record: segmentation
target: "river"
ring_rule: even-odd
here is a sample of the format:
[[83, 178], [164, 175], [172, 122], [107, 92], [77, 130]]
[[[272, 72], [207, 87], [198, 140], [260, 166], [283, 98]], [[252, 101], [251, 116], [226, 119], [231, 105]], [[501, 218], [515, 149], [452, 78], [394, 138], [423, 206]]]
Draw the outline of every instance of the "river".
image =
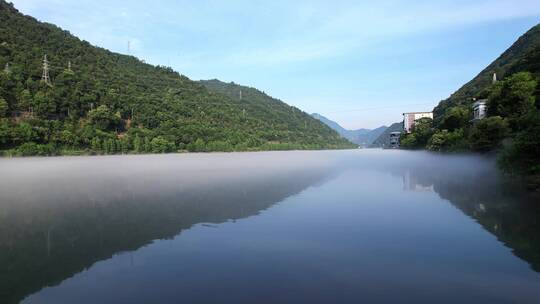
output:
[[395, 150], [351, 150], [123, 156], [0, 159], [0, 303], [430, 303], [538, 303], [540, 296], [540, 204], [526, 192], [501, 178], [492, 159], [471, 155], [447, 155]]

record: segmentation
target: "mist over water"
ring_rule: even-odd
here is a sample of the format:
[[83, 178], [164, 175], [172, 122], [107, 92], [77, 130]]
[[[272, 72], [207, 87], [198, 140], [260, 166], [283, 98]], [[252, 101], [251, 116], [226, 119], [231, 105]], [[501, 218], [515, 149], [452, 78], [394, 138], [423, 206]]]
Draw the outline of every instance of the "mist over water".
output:
[[500, 302], [535, 303], [540, 296], [540, 208], [527, 193], [510, 185], [500, 176], [491, 159], [467, 155], [442, 155], [423, 152], [359, 150], [351, 151], [232, 153], [169, 155], [0, 159], [0, 296], [7, 303], [145, 303], [245, 303], [262, 302], [359, 303], [392, 303], [406, 299], [413, 303]]

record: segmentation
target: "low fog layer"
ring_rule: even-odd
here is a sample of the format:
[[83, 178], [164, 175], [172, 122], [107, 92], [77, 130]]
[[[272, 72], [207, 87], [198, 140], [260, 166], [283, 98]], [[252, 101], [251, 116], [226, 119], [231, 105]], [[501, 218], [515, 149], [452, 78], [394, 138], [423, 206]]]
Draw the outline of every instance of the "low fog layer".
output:
[[61, 204], [65, 201], [89, 199], [102, 202], [122, 196], [148, 196], [182, 192], [201, 187], [209, 190], [220, 185], [239, 186], [246, 185], [253, 181], [276, 178], [283, 179], [294, 179], [299, 173], [306, 174], [316, 171], [336, 171], [352, 168], [371, 170], [381, 170], [393, 172], [407, 170], [431, 170], [443, 175], [448, 179], [458, 179], [462, 176], [472, 174], [492, 178], [497, 175], [491, 160], [475, 156], [445, 156], [423, 152], [368, 150], [350, 150], [348, 151], [325, 151], [315, 152], [309, 151], [242, 153], [189, 154], [89, 157], [27, 158], [0, 159], [0, 206], [50, 203]]

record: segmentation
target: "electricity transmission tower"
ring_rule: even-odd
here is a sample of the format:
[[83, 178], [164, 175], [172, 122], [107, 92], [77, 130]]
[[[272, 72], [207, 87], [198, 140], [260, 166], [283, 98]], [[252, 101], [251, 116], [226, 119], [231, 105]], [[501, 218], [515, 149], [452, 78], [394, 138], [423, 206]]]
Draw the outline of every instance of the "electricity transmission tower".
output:
[[10, 67], [9, 63], [6, 63], [4, 70], [5, 73], [8, 74], [12, 71], [10, 71]]
[[49, 73], [49, 62], [47, 59], [47, 55], [44, 55], [43, 64], [43, 70], [42, 77], [41, 81], [50, 86], [51, 86], [51, 83]]
[[74, 72], [72, 70], [71, 64], [71, 61], [68, 61], [68, 66], [67, 70], [70, 72]]
[[239, 100], [242, 100], [242, 90], [240, 90], [239, 93]]

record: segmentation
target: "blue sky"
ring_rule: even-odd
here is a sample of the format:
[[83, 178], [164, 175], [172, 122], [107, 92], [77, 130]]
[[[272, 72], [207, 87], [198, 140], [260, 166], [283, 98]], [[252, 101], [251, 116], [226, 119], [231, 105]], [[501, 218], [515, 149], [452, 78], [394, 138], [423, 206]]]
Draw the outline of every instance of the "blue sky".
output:
[[400, 121], [402, 112], [429, 110], [473, 77], [511, 45], [519, 36], [540, 21], [540, 1], [479, 0], [475, 1], [292, 1], [288, 0], [262, 1], [175, 1], [171, 0], [137, 1], [84, 0], [72, 1], [48, 0], [13, 0], [14, 5], [21, 11], [43, 21], [53, 23], [94, 44], [121, 53], [127, 53], [127, 41], [131, 41], [131, 53], [150, 63], [170, 66], [192, 79], [218, 79], [252, 86], [308, 112], [318, 112], [349, 128], [371, 128]]

